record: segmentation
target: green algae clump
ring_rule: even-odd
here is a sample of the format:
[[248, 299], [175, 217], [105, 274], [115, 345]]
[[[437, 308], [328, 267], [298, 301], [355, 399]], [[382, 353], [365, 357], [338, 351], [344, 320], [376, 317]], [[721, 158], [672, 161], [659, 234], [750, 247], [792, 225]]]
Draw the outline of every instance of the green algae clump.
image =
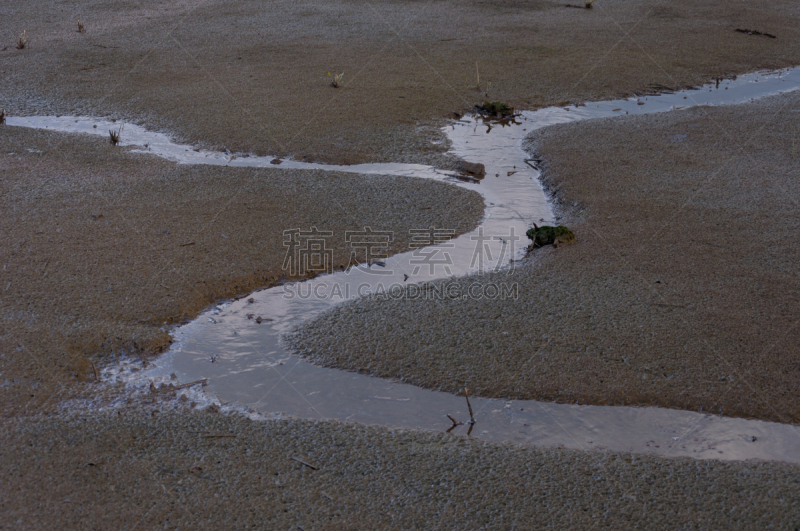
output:
[[546, 226], [538, 227], [535, 223], [533, 227], [526, 232], [527, 237], [533, 241], [533, 247], [541, 247], [547, 245], [552, 245], [557, 246], [560, 244], [567, 244], [572, 243], [577, 239], [571, 230], [564, 226]]

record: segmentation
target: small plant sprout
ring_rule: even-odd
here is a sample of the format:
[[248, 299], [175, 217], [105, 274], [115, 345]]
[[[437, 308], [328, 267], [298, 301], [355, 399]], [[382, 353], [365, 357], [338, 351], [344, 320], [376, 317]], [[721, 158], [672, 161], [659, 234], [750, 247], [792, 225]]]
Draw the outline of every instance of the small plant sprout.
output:
[[116, 131], [112, 130], [109, 130], [109, 135], [111, 144], [115, 146], [119, 143], [121, 139], [121, 135], [124, 128], [124, 124], [122, 124], [120, 128]]
[[83, 33], [85, 30], [85, 28], [83, 24], [80, 20], [78, 20], [77, 25], [77, 32], [79, 33]]
[[6, 111], [3, 107], [3, 109], [0, 109], [0, 125], [5, 124], [7, 115]]
[[21, 50], [25, 48], [27, 44], [26, 33], [25, 29], [22, 34], [19, 37], [17, 41], [17, 48]]
[[331, 86], [335, 88], [339, 88], [340, 84], [341, 84], [344, 73], [341, 73], [337, 75], [334, 75], [329, 72], [328, 71], [328, 76], [332, 78], [331, 82]]

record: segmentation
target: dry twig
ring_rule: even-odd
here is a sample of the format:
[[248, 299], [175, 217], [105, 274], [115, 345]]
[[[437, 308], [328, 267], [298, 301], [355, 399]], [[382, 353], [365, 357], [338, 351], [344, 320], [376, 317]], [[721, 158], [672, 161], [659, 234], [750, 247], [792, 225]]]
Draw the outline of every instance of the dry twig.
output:
[[177, 390], [185, 388], [190, 387], [197, 384], [202, 384], [203, 386], [207, 385], [208, 379], [204, 378], [202, 379], [180, 385], [175, 387], [174, 389]]
[[317, 470], [318, 468], [296, 457], [293, 456], [289, 458], [291, 459], [314, 470]]
[[446, 430], [446, 433], [449, 433], [458, 426], [463, 424], [462, 422], [458, 421], [448, 414], [446, 416], [451, 420], [452, 424], [452, 426]]
[[470, 414], [470, 419], [468, 422], [469, 425], [474, 425], [476, 421], [475, 421], [473, 412], [469, 399], [468, 394], [468, 390], [465, 386], [464, 390], [469, 412]]

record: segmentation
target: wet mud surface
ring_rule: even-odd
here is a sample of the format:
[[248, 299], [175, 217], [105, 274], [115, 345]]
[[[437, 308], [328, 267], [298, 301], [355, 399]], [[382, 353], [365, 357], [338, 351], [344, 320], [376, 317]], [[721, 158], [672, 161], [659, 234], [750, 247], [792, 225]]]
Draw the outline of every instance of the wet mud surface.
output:
[[[143, 167], [98, 155], [67, 139], [24, 142], [1, 130], [0, 153], [16, 152], [19, 159], [2, 158], [0, 175], [14, 185], [13, 204], [5, 208], [3, 264], [2, 298], [4, 310], [0, 365], [3, 441], [0, 511], [15, 527], [199, 527], [253, 523], [274, 527], [496, 527], [515, 523], [591, 527], [602, 521], [619, 528], [668, 523], [690, 527], [751, 528], [795, 526], [795, 466], [621, 457], [631, 463], [595, 474], [610, 453], [527, 450], [517, 458], [513, 448], [472, 441], [476, 457], [465, 461], [433, 435], [411, 434], [418, 450], [394, 440], [389, 430], [320, 423], [317, 432], [301, 421], [290, 421], [268, 434], [250, 420], [207, 412], [167, 414], [161, 394], [140, 397], [110, 415], [71, 416], [63, 408], [79, 403], [101, 406], [120, 394], [93, 383], [94, 373], [117, 364], [112, 351], [97, 349], [106, 337], [116, 338], [114, 352], [138, 362], [166, 344], [160, 310], [174, 323], [246, 288], [268, 285], [279, 263], [263, 266], [262, 255], [250, 255], [266, 215], [230, 204], [236, 220], [214, 215], [235, 192], [259, 193], [240, 178], [208, 187], [204, 180], [221, 169], [172, 169], [153, 159]], [[41, 1], [4, 7], [0, 22], [0, 105], [16, 116], [74, 114], [132, 120], [203, 148], [334, 163], [393, 161], [451, 166], [439, 121], [483, 101], [490, 81], [490, 97], [524, 109], [704, 83], [711, 78], [797, 64], [796, 2], [759, 2], [726, 6], [690, 1], [669, 3], [598, 2], [592, 10], [565, 9], [562, 2], [453, 4], [389, 3], [372, 11], [357, 3], [275, 3], [265, 12], [262, 2], [184, 2], [104, 3], [80, 6]], [[289, 220], [295, 211], [312, 213], [298, 223], [328, 218], [298, 196], [315, 193], [316, 186], [302, 187], [284, 202]], [[384, 203], [378, 191], [374, 202], [344, 207], [361, 222]], [[102, 237], [82, 220], [107, 220], [115, 223]], [[327, 71], [346, 72], [344, 87], [330, 88]], [[179, 237], [179, 252], [161, 242], [164, 228]], [[287, 447], [306, 452], [295, 457], [319, 467], [317, 471], [285, 457]], [[53, 217], [54, 205], [73, 205], [79, 214]], [[777, 39], [736, 33], [735, 28], [750, 28], [776, 35]], [[314, 475], [328, 463], [340, 464], [324, 482]], [[195, 230], [213, 220], [226, 230], [205, 232]], [[145, 175], [147, 186], [130, 187], [124, 180]], [[25, 30], [28, 48], [17, 51], [13, 42]], [[86, 184], [96, 173], [108, 177], [97, 189]], [[92, 203], [86, 191], [104, 192], [107, 201]], [[476, 61], [480, 67], [481, 90], [476, 90]], [[245, 257], [238, 265], [225, 262], [230, 256]], [[81, 19], [86, 33], [74, 31]]]

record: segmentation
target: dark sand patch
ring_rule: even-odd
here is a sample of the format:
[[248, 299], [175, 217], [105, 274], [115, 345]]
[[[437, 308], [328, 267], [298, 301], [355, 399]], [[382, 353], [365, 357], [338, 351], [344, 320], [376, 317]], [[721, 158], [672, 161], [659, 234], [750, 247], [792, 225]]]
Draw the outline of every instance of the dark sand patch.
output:
[[380, 301], [374, 297], [339, 307], [299, 329], [290, 340], [317, 363], [352, 370], [368, 367], [374, 376], [395, 377], [421, 386], [455, 392], [465, 386], [484, 396], [550, 400], [577, 403], [654, 405], [788, 422], [800, 422], [800, 368], [798, 364], [800, 287], [796, 264], [800, 263], [800, 160], [795, 145], [800, 135], [795, 117], [800, 110], [800, 92], [743, 105], [685, 110], [648, 116], [605, 119], [548, 128], [534, 135], [531, 146], [544, 163], [545, 184], [558, 199], [562, 220], [578, 236], [575, 245], [537, 250], [511, 272], [464, 279], [462, 283], [519, 282], [519, 299], [502, 301], [465, 299]]

